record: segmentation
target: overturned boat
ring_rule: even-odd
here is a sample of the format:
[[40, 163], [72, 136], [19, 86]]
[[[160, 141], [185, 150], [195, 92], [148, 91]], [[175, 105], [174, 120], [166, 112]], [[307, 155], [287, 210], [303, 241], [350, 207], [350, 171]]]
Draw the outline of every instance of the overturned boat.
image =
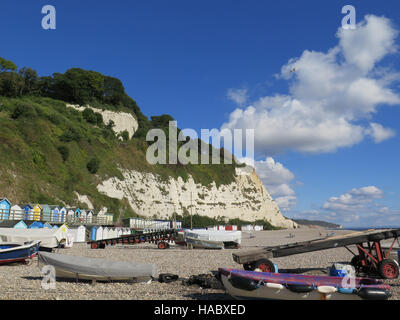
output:
[[390, 286], [384, 284], [378, 280], [366, 278], [349, 278], [325, 276], [319, 276], [296, 274], [271, 273], [220, 268], [219, 271], [220, 278], [227, 292], [233, 297], [237, 299], [255, 299], [278, 300], [387, 300], [390, 296]]
[[209, 249], [238, 248], [240, 246], [241, 242], [242, 235], [241, 231], [218, 231], [214, 230], [194, 229], [195, 230], [184, 229], [178, 233], [176, 244], [183, 245], [189, 245], [194, 248]]
[[39, 252], [38, 259], [40, 264], [54, 266], [57, 278], [66, 278], [78, 280], [118, 281], [146, 281], [156, 276], [156, 266], [153, 264], [147, 264], [131, 262], [120, 262], [112, 261], [96, 258], [92, 258], [41, 252]]
[[18, 262], [25, 262], [29, 259], [34, 258], [38, 253], [39, 248], [40, 244], [40, 241], [31, 241], [24, 243], [0, 243], [0, 264], [6, 264]]

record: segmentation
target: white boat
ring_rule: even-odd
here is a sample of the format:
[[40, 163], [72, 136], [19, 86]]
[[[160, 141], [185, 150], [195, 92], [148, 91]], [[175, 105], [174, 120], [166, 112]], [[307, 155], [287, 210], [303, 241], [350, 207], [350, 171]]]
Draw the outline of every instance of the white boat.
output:
[[196, 229], [192, 230], [186, 229], [178, 233], [178, 238], [176, 243], [182, 245], [191, 245], [195, 248], [208, 248], [213, 249], [232, 248], [236, 248], [240, 246], [242, 236], [241, 231], [220, 231], [212, 230]]
[[186, 244], [192, 246], [193, 248], [206, 249], [223, 249], [224, 247], [224, 242], [220, 241], [205, 240], [186, 236], [185, 239]]
[[112, 261], [96, 258], [92, 258], [51, 253], [39, 252], [38, 258], [40, 265], [52, 265], [55, 269], [57, 279], [58, 278], [66, 278], [78, 280], [118, 281], [146, 281], [156, 276], [156, 266], [153, 264], [147, 264], [131, 262], [120, 262]]

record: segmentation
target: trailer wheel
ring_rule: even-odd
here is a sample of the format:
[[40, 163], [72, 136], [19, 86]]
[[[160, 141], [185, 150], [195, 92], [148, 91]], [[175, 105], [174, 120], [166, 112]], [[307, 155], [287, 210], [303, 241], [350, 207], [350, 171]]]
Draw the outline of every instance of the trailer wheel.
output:
[[378, 267], [379, 271], [379, 273], [383, 278], [388, 279], [393, 279], [398, 278], [399, 274], [399, 267], [395, 260], [391, 259], [385, 259], [380, 262]]
[[358, 255], [356, 256], [354, 256], [351, 261], [351, 265], [355, 268], [357, 269], [361, 269], [362, 265], [361, 262], [362, 258]]
[[259, 269], [263, 272], [275, 272], [275, 267], [273, 263], [270, 260], [266, 259], [259, 259], [261, 260], [257, 260], [254, 265], [254, 271], [255, 269]]
[[243, 264], [243, 266], [244, 270], [249, 271], [253, 271], [254, 269], [254, 267], [252, 263], [247, 263]]
[[166, 243], [163, 241], [162, 241], [158, 243], [158, 249], [166, 249], [167, 247]]
[[91, 245], [91, 249], [98, 249], [98, 244], [94, 242], [92, 242]]

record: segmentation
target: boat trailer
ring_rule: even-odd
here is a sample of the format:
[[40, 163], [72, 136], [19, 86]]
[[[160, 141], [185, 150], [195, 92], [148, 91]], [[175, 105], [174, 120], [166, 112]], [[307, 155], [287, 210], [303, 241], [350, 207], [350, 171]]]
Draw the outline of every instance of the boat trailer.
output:
[[119, 237], [115, 238], [88, 241], [87, 244], [89, 244], [92, 249], [104, 249], [108, 245], [126, 244], [127, 245], [131, 244], [148, 243], [152, 243], [157, 244], [159, 249], [165, 249], [169, 248], [169, 243], [175, 240], [178, 232], [174, 229], [169, 229], [148, 233], [142, 233], [127, 235], [123, 235]]
[[[304, 253], [343, 247], [350, 251], [354, 256], [351, 263], [355, 268], [358, 273], [363, 272], [369, 274], [377, 274], [383, 278], [388, 279], [393, 279], [399, 277], [399, 263], [394, 259], [389, 258], [391, 252], [395, 243], [400, 235], [400, 229], [387, 229], [383, 230], [371, 230], [353, 233], [345, 235], [288, 244], [284, 245], [265, 247], [261, 249], [242, 251], [233, 254], [233, 260], [238, 263], [243, 265], [244, 269], [252, 271], [258, 269], [264, 272], [274, 272], [275, 268], [273, 262], [269, 259]], [[393, 242], [387, 251], [383, 250], [380, 241], [393, 238]], [[351, 245], [356, 245], [358, 252], [355, 253], [347, 247]]]

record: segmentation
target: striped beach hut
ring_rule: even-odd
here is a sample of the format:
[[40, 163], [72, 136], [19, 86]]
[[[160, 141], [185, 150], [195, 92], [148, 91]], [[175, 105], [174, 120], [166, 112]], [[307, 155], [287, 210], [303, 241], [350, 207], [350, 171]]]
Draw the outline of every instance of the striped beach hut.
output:
[[9, 219], [9, 215], [11, 206], [11, 202], [6, 198], [4, 198], [0, 200], [0, 220], [7, 220]]
[[42, 220], [41, 219], [43, 209], [41, 205], [39, 204], [37, 204], [33, 206], [33, 220], [38, 221]]
[[92, 210], [88, 210], [86, 213], [86, 223], [90, 224], [91, 222], [92, 224], [93, 218], [94, 211]]
[[61, 222], [65, 222], [66, 220], [67, 213], [67, 209], [66, 207], [62, 207], [61, 209], [60, 207], [59, 214], [59, 220], [57, 221]]
[[24, 220], [33, 220], [33, 208], [30, 204], [26, 204], [21, 207], [23, 207], [24, 215]]
[[12, 206], [10, 210], [10, 219], [15, 220], [24, 219], [24, 214], [23, 209], [18, 205], [16, 204]]
[[66, 221], [70, 222], [73, 221], [74, 221], [75, 211], [73, 208], [67, 208]]
[[51, 217], [50, 221], [53, 222], [59, 222], [59, 214], [60, 208], [58, 206], [54, 205], [49, 207], [51, 208]]
[[52, 211], [50, 206], [46, 204], [42, 204], [41, 207], [42, 205], [42, 216], [41, 220], [44, 221], [51, 221], [51, 217]]

